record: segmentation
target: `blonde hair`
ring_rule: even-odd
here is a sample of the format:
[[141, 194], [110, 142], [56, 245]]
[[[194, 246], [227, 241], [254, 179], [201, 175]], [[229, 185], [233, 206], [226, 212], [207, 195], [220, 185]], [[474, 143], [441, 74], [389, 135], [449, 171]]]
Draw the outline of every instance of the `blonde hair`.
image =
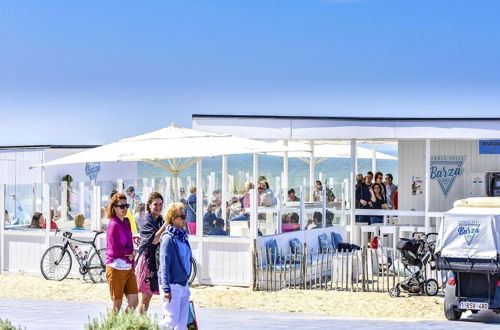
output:
[[78, 213], [75, 217], [74, 222], [76, 227], [84, 228], [83, 227], [83, 226], [85, 219], [84, 215], [82, 213]]
[[174, 203], [170, 205], [165, 214], [164, 219], [164, 220], [167, 224], [172, 225], [176, 215], [179, 210], [184, 210], [184, 204], [180, 202], [178, 203]]
[[191, 194], [192, 193], [196, 193], [197, 187], [195, 186], [191, 186], [189, 190]]
[[112, 218], [116, 217], [116, 212], [115, 214], [114, 206], [116, 206], [119, 200], [125, 200], [126, 202], [126, 198], [124, 194], [122, 193], [116, 193], [110, 198], [106, 211], [106, 215], [108, 219], [112, 219]]

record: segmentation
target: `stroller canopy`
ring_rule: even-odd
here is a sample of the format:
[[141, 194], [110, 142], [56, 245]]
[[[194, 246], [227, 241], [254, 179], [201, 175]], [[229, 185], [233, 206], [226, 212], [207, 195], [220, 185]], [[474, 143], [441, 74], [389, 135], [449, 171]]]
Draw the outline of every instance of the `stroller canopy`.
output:
[[445, 213], [440, 227], [435, 250], [435, 254], [439, 253], [441, 257], [458, 258], [484, 259], [497, 260], [500, 249], [500, 207], [456, 207]]

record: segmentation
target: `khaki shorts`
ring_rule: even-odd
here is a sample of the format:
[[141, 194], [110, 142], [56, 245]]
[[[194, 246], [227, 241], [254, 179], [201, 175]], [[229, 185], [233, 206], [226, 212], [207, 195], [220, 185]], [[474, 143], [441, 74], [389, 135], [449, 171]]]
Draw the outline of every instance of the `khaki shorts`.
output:
[[109, 285], [111, 298], [113, 300], [122, 300], [124, 295], [134, 294], [138, 294], [138, 290], [136, 277], [135, 273], [134, 268], [127, 270], [118, 270], [113, 268], [109, 266], [106, 266], [106, 275], [107, 281]]

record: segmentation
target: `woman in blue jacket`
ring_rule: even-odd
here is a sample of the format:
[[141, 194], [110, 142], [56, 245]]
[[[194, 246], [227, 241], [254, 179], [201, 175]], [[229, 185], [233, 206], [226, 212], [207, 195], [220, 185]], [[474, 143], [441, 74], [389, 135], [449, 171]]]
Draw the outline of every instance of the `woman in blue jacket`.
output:
[[163, 297], [164, 316], [159, 325], [176, 329], [186, 329], [188, 318], [190, 292], [188, 286], [188, 281], [191, 271], [191, 249], [188, 240], [188, 236], [184, 229], [186, 216], [183, 203], [175, 203], [168, 208], [164, 219], [167, 225], [165, 233], [161, 236], [160, 253], [159, 282]]

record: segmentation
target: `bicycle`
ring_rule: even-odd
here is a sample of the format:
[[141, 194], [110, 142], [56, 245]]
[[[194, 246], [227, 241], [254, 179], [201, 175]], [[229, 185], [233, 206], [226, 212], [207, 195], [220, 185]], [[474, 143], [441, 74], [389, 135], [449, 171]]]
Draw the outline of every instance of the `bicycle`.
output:
[[[85, 274], [88, 274], [93, 283], [106, 282], [106, 266], [105, 262], [106, 256], [106, 248], [98, 249], [95, 244], [96, 238], [104, 231], [94, 231], [95, 235], [92, 241], [84, 241], [73, 239], [71, 232], [63, 232], [63, 245], [54, 245], [47, 249], [42, 256], [40, 264], [42, 275], [48, 280], [55, 280], [62, 281], [67, 277], [72, 267], [72, 260], [70, 250], [80, 265], [78, 270], [85, 280]], [[74, 242], [92, 245], [89, 251], [82, 252]], [[60, 231], [56, 230], [56, 235]]]

